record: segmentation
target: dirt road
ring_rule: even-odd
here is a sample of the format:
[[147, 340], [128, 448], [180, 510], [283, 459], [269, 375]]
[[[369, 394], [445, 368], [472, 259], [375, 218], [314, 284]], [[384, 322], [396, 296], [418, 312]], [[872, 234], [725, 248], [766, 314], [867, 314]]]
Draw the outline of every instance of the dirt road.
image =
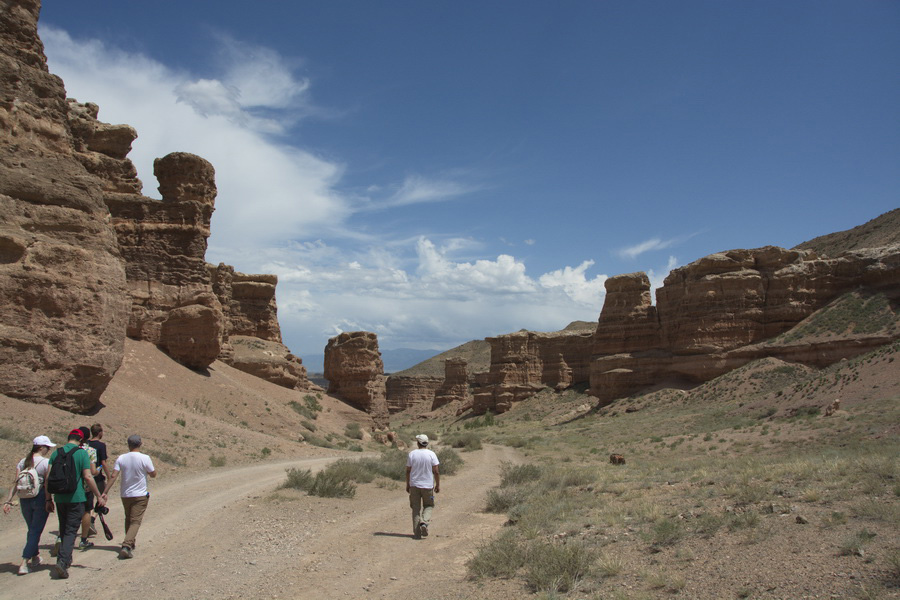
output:
[[[151, 503], [140, 533], [134, 559], [118, 560], [117, 554], [122, 534], [122, 513], [117, 498], [111, 502], [110, 524], [116, 537], [109, 543], [101, 535], [95, 539], [96, 547], [84, 552], [76, 551], [69, 580], [51, 580], [49, 565], [27, 576], [15, 575], [25, 534], [21, 517], [13, 513], [4, 518], [0, 533], [0, 597], [38, 598], [89, 597], [162, 599], [191, 598], [308, 598], [318, 600], [357, 598], [479, 598], [479, 585], [465, 581], [465, 563], [480, 543], [490, 538], [502, 525], [504, 516], [481, 513], [487, 490], [498, 483], [500, 462], [516, 458], [513, 449], [489, 446], [482, 451], [462, 454], [467, 462], [457, 475], [443, 478], [433, 520], [432, 535], [424, 540], [413, 540], [407, 497], [401, 484], [359, 486], [355, 499], [325, 499], [272, 491], [284, 480], [286, 467], [294, 466], [319, 470], [334, 458], [321, 458], [262, 463], [247, 467], [210, 469], [194, 475], [182, 473], [168, 477], [162, 467], [158, 478], [151, 482]], [[42, 555], [49, 561], [48, 549], [57, 528], [52, 515], [42, 539]]]

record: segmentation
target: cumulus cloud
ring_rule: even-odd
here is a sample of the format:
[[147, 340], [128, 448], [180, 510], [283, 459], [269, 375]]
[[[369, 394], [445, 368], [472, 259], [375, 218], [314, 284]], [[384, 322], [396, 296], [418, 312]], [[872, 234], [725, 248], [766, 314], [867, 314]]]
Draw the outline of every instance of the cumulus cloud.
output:
[[[65, 31], [45, 26], [41, 31], [51, 70], [65, 79], [68, 95], [99, 104], [101, 121], [132, 124], [140, 133], [129, 156], [136, 165], [147, 195], [156, 196], [151, 178], [153, 160], [174, 151], [188, 151], [204, 157], [215, 166], [218, 190], [211, 242], [250, 247], [302, 237], [339, 223], [350, 214], [349, 201], [335, 189], [344, 167], [271, 136], [281, 132], [281, 119], [261, 118], [253, 109], [264, 103], [266, 108], [278, 107], [289, 98], [305, 95], [309, 83], [289, 78], [282, 64], [280, 81], [265, 87], [258, 78], [240, 81], [240, 74], [277, 71], [259, 63], [268, 53], [249, 53], [249, 57], [226, 72], [223, 79], [205, 78], [169, 68], [143, 55], [128, 53], [96, 41], [73, 40]], [[266, 92], [273, 92], [274, 101], [262, 101]]]
[[599, 275], [590, 280], [585, 276], [586, 271], [593, 266], [594, 260], [583, 261], [578, 267], [573, 268], [568, 266], [563, 269], [544, 274], [539, 279], [540, 284], [547, 288], [560, 288], [574, 301], [580, 304], [597, 307], [599, 312], [600, 302], [605, 294], [605, 287], [606, 275]]

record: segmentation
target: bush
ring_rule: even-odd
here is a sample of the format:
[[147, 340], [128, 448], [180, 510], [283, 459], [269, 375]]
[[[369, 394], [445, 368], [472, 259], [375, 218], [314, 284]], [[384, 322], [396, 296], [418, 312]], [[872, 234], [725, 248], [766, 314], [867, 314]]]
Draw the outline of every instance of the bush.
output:
[[376, 473], [369, 469], [360, 461], [345, 459], [341, 459], [328, 466], [325, 470], [339, 479], [351, 480], [360, 483], [369, 483], [375, 479]]
[[308, 494], [313, 496], [335, 498], [354, 498], [356, 491], [356, 487], [354, 483], [340, 474], [326, 469], [317, 473], [309, 490]]
[[487, 544], [480, 547], [473, 558], [467, 562], [469, 577], [475, 579], [485, 577], [497, 577], [512, 578], [526, 562], [526, 548], [518, 539], [513, 531], [506, 531]]
[[656, 548], [674, 545], [680, 540], [683, 534], [683, 529], [680, 521], [670, 518], [662, 518], [653, 523], [647, 537], [651, 545]]
[[464, 449], [472, 451], [482, 449], [482, 444], [481, 437], [477, 434], [473, 432], [468, 432], [451, 435], [445, 438], [444, 443], [449, 445], [454, 448]]
[[345, 430], [345, 436], [352, 439], [361, 440], [363, 439], [363, 432], [359, 423], [347, 423]]
[[[439, 472], [443, 475], [454, 475], [465, 462], [453, 448], [442, 448], [436, 452], [436, 454], [440, 463]], [[404, 462], [404, 479], [405, 477], [405, 460]]]
[[463, 426], [465, 430], [494, 426], [495, 424], [495, 417], [491, 412], [487, 412], [483, 417], [479, 418], [477, 417], [466, 422]]
[[543, 471], [539, 465], [529, 464], [514, 465], [508, 462], [503, 462], [501, 465], [501, 480], [500, 487], [505, 487], [535, 481], [541, 478]]
[[568, 592], [575, 589], [580, 581], [588, 575], [595, 558], [594, 554], [582, 541], [571, 541], [560, 543], [542, 542], [535, 542], [529, 547], [525, 570], [525, 579], [528, 585], [536, 591], [561, 592]]
[[288, 404], [292, 409], [306, 419], [312, 420], [316, 419], [318, 415], [316, 411], [312, 410], [306, 406], [296, 401], [290, 401]]
[[210, 466], [213, 467], [221, 467], [225, 466], [226, 462], [226, 458], [223, 456], [212, 456], [212, 454], [209, 458]]
[[497, 488], [489, 490], [487, 494], [487, 500], [486, 511], [494, 513], [503, 513], [508, 511], [513, 507], [523, 503], [527, 500], [530, 494], [530, 489], [520, 486], [506, 486], [508, 487]]
[[284, 488], [295, 489], [303, 491], [308, 491], [312, 486], [314, 478], [310, 469], [302, 470], [295, 468], [289, 468], [287, 471], [287, 480], [279, 487]]

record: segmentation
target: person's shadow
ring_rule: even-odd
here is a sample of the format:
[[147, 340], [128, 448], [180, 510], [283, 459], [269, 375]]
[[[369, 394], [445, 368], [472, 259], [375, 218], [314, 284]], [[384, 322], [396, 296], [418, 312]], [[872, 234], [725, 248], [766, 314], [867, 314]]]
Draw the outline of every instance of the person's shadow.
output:
[[416, 537], [412, 534], [405, 534], [389, 532], [375, 532], [372, 536], [381, 537], [389, 537], [406, 538], [413, 539]]

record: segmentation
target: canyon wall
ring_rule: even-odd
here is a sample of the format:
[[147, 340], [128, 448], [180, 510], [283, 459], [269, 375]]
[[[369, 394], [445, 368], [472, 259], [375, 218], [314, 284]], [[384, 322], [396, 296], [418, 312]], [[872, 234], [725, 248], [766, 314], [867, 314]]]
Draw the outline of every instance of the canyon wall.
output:
[[39, 1], [5, 0], [0, 4], [0, 365], [0, 394], [29, 401], [50, 403], [70, 411], [85, 412], [93, 408], [123, 360], [125, 327], [128, 319], [125, 272], [115, 234], [103, 196], [103, 183], [86, 169], [76, 154], [78, 141], [70, 127], [63, 80], [49, 72], [37, 30]]
[[641, 273], [607, 279], [607, 299], [595, 334], [590, 372], [591, 393], [605, 403], [654, 385], [689, 386], [704, 382], [758, 358], [770, 356], [820, 367], [891, 341], [892, 336], [879, 333], [813, 343], [801, 340], [794, 344], [765, 343], [786, 332], [842, 294], [856, 290], [883, 293], [894, 301], [900, 298], [900, 245], [851, 251], [835, 258], [821, 258], [813, 250], [787, 250], [771, 246], [750, 250], [736, 250], [710, 255], [671, 272], [657, 292], [657, 307], [649, 306], [650, 282]]
[[[199, 156], [175, 152], [153, 162], [162, 200], [145, 197], [134, 166], [127, 156], [138, 133], [128, 125], [111, 125], [98, 120], [99, 106], [67, 99], [63, 81], [49, 72], [37, 30], [40, 2], [33, 0], [2, 0], [0, 20], [0, 292], [0, 392], [14, 398], [50, 403], [68, 410], [86, 412], [94, 406], [122, 361], [125, 335], [154, 343], [187, 367], [202, 369], [220, 357], [263, 377], [291, 387], [307, 388], [306, 373], [298, 358], [281, 345], [274, 298], [275, 276], [231, 274], [226, 307], [214, 291], [205, 256], [216, 192], [214, 167]], [[249, 358], [229, 344], [229, 334], [257, 337], [273, 346]]]

